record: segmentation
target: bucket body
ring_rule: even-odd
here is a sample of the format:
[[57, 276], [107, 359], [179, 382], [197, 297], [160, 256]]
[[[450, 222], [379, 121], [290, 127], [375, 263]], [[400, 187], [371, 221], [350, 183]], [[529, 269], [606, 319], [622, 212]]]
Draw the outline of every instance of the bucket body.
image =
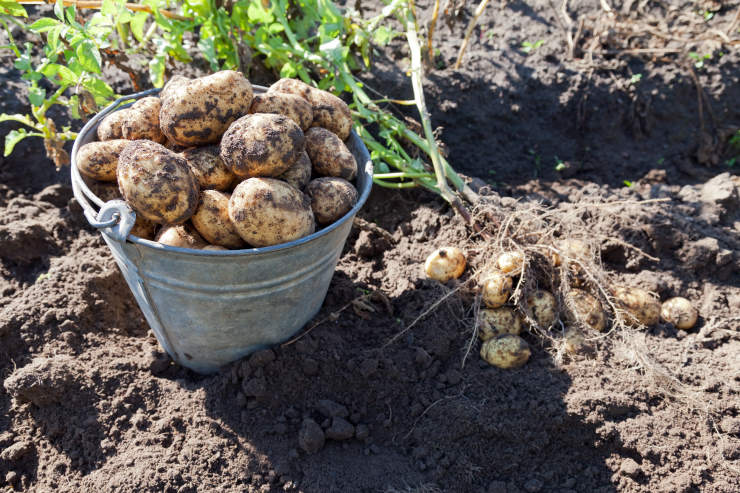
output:
[[[75, 196], [82, 206], [89, 222], [100, 230], [149, 324], [163, 348], [178, 363], [200, 373], [212, 373], [224, 365], [257, 350], [288, 339], [304, 326], [320, 309], [356, 213], [366, 200], [372, 184], [372, 164], [367, 150], [354, 131], [346, 143], [358, 163], [358, 202], [343, 218], [311, 235], [285, 244], [253, 249], [222, 251], [203, 251], [172, 247], [128, 235], [135, 219], [133, 211], [121, 200], [104, 203], [90, 191], [77, 170], [76, 155], [79, 147], [96, 139], [97, 125], [107, 113], [123, 107], [118, 100], [85, 125], [75, 142], [72, 154], [72, 179]], [[127, 97], [127, 101], [150, 95], [154, 90]], [[265, 89], [255, 85], [256, 93]], [[88, 200], [101, 209], [97, 212]]]

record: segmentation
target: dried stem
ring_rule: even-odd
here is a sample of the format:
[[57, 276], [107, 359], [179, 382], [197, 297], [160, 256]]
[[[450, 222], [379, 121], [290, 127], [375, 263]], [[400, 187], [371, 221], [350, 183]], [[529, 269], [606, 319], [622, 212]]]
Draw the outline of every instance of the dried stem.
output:
[[483, 12], [489, 0], [481, 0], [481, 1], [475, 11], [474, 15], [469, 24], [467, 28], [466, 33], [459, 51], [457, 59], [455, 63], [454, 68], [456, 70], [460, 68], [463, 58], [466, 49], [473, 31], [477, 23], [478, 19]]

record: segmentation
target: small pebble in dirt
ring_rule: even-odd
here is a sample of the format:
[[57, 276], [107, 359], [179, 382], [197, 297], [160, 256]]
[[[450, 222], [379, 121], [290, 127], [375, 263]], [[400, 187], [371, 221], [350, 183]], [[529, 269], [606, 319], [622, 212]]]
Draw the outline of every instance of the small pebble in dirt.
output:
[[326, 432], [326, 437], [330, 439], [340, 441], [349, 439], [353, 436], [355, 431], [353, 425], [346, 420], [342, 418], [333, 418], [331, 426]]
[[523, 486], [525, 490], [529, 493], [536, 493], [540, 491], [543, 487], [543, 483], [540, 479], [532, 478], [526, 482]]
[[14, 471], [10, 471], [5, 475], [5, 480], [6, 484], [10, 485], [14, 484], [18, 477], [18, 474]]
[[624, 475], [635, 478], [641, 471], [639, 464], [634, 460], [630, 458], [625, 458], [627, 459], [623, 460], [620, 466], [620, 472]]
[[0, 459], [7, 461], [16, 461], [20, 459], [32, 450], [32, 443], [24, 441], [20, 441], [15, 443], [3, 450], [0, 454]]
[[339, 417], [346, 418], [349, 414], [347, 407], [334, 401], [327, 399], [323, 399], [318, 402], [316, 407], [319, 412], [323, 415], [327, 417]]
[[325, 443], [325, 437], [323, 431], [316, 421], [309, 419], [304, 420], [300, 430], [298, 439], [299, 445], [306, 453], [311, 454], [315, 453], [322, 449]]

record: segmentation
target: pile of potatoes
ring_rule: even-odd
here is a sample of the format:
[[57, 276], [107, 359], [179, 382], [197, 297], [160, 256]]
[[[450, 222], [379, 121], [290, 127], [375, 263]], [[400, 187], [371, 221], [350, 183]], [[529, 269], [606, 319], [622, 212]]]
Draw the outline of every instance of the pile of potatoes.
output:
[[[515, 279], [523, 273], [525, 257], [519, 250], [500, 253], [493, 263], [493, 267], [482, 275], [479, 288], [483, 306], [478, 313], [479, 336], [483, 343], [480, 352], [482, 358], [490, 364], [502, 368], [516, 368], [526, 364], [531, 354], [530, 346], [519, 336], [527, 324], [516, 307], [507, 305], [513, 290]], [[603, 333], [607, 327], [607, 314], [598, 298], [587, 291], [582, 266], [591, 255], [590, 247], [586, 242], [575, 239], [567, 239], [560, 242], [548, 257], [554, 268], [564, 262], [573, 275], [574, 285], [565, 296], [561, 314], [554, 294], [541, 288], [529, 293], [524, 304], [537, 328], [544, 330], [550, 329], [559, 320], [563, 320], [565, 349], [569, 352], [581, 352], [587, 347], [586, 338], [581, 328]], [[681, 297], [672, 298], [661, 304], [657, 297], [639, 288], [618, 286], [611, 290], [611, 294], [626, 323], [635, 326], [649, 326], [657, 324], [660, 319], [680, 329], [689, 330], [696, 323], [698, 313], [689, 300]], [[462, 276], [466, 266], [465, 254], [457, 247], [441, 247], [427, 257], [424, 268], [427, 277], [443, 283]]]
[[340, 98], [294, 79], [280, 79], [264, 93], [255, 95], [249, 81], [238, 71], [221, 71], [206, 77], [191, 79], [180, 76], [172, 77], [157, 97], [145, 97], [127, 108], [108, 115], [97, 127], [98, 141], [86, 144], [79, 149], [76, 161], [80, 173], [87, 178], [104, 182], [116, 182], [121, 195], [136, 213], [136, 224], [130, 234], [172, 246], [195, 249], [222, 250], [275, 245], [299, 239], [341, 218], [356, 204], [358, 193], [352, 182], [357, 174], [357, 163], [345, 144], [350, 135], [352, 122], [349, 108]]

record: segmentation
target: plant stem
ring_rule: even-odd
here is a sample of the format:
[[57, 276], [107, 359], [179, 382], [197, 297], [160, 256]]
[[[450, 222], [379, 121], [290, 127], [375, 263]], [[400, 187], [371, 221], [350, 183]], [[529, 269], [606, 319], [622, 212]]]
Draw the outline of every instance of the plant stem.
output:
[[433, 36], [435, 28], [439, 13], [440, 4], [440, 0], [435, 0], [431, 19], [429, 24], [427, 38], [428, 61], [432, 66], [434, 61], [433, 42]]
[[464, 39], [459, 51], [457, 59], [455, 63], [454, 68], [456, 70], [460, 68], [465, 51], [469, 42], [469, 40], [480, 16], [483, 12], [489, 0], [481, 0], [481, 1], [475, 11], [473, 17], [469, 23], [466, 32]]

